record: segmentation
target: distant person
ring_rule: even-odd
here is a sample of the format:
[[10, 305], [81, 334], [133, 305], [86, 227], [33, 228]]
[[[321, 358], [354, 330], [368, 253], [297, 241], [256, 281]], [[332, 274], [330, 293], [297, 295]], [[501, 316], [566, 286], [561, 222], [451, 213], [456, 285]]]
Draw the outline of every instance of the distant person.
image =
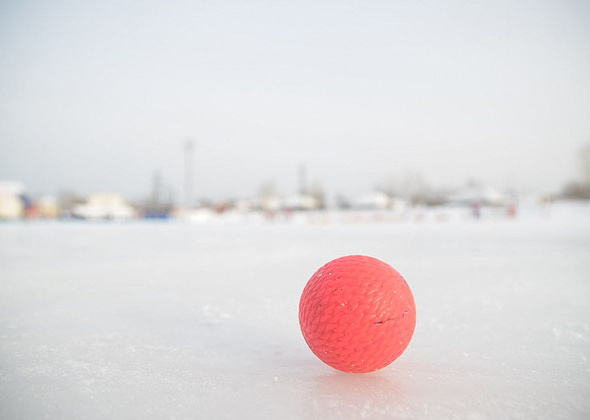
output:
[[472, 214], [475, 219], [479, 219], [481, 216], [481, 203], [477, 201], [472, 203]]
[[515, 204], [510, 204], [507, 206], [506, 213], [508, 218], [515, 218], [517, 213], [517, 209]]

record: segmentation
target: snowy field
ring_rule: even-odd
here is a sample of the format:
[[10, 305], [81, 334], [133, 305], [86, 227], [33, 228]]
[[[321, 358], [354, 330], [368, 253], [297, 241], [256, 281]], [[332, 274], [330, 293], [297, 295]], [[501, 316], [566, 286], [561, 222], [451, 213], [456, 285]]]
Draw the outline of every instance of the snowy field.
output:
[[[90, 419], [355, 418], [486, 419], [513, 418], [590, 419], [590, 209], [586, 206], [570, 211], [558, 208], [550, 215], [525, 213], [514, 219], [394, 221], [344, 223], [330, 219], [317, 223], [251, 220], [239, 223], [128, 222], [124, 223], [39, 222], [0, 224], [0, 419]], [[405, 353], [389, 367], [371, 374], [346, 374], [327, 367], [311, 353], [300, 334], [297, 315], [299, 295], [311, 274], [328, 260], [348, 254], [367, 254], [388, 262], [404, 275], [414, 292], [419, 316], [415, 336]]]

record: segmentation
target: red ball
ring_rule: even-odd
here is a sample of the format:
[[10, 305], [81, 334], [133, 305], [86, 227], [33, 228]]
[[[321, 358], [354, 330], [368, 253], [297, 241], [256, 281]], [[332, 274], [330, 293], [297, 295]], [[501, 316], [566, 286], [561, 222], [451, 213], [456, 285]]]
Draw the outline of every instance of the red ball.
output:
[[341, 371], [359, 373], [375, 371], [388, 365], [400, 356], [409, 344], [415, 328], [416, 318], [415, 304], [412, 292], [403, 277], [393, 268], [380, 260], [366, 256], [353, 255], [339, 258], [329, 262], [316, 271], [305, 286], [299, 303], [299, 320], [304, 339], [312, 351], [317, 357], [330, 366]]

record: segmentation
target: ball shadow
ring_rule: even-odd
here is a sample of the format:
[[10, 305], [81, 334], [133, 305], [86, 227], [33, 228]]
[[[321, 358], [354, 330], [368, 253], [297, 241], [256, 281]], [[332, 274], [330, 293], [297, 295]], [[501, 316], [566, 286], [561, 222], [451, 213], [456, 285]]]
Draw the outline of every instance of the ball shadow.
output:
[[314, 382], [313, 401], [309, 403], [310, 417], [319, 418], [342, 416], [346, 417], [385, 416], [395, 411], [395, 407], [400, 407], [404, 399], [404, 389], [402, 383], [389, 375], [385, 375], [385, 371], [362, 374], [353, 374], [334, 371], [328, 374], [315, 377]]

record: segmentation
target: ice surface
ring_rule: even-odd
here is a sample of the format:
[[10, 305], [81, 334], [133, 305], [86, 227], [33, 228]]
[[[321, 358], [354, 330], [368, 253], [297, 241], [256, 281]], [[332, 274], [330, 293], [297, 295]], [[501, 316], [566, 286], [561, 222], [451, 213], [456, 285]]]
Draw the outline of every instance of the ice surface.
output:
[[[0, 419], [215, 418], [463, 418], [472, 419], [523, 418], [590, 418], [590, 218], [585, 206], [573, 220], [560, 217], [533, 216], [507, 220], [382, 223], [243, 223], [194, 225], [179, 223], [25, 223], [0, 225]], [[414, 339], [402, 357], [384, 370], [369, 374], [345, 374], [327, 367], [310, 352], [300, 334], [297, 318], [298, 299], [307, 279], [325, 262], [346, 254], [369, 254], [390, 263], [404, 275], [414, 292], [419, 318]]]

